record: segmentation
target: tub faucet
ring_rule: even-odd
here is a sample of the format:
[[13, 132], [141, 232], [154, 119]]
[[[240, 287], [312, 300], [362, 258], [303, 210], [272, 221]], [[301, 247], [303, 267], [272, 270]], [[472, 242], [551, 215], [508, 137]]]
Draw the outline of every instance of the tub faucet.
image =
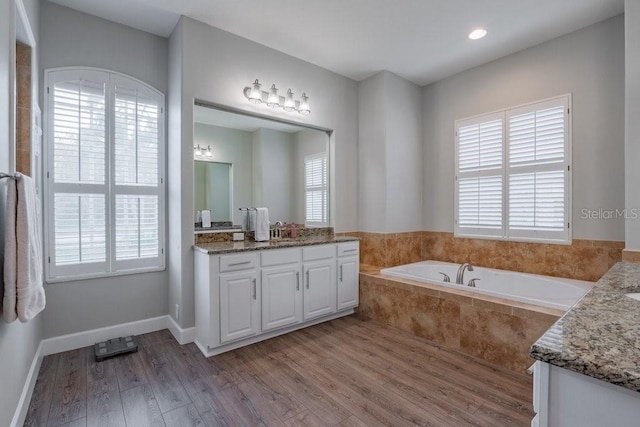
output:
[[456, 280], [456, 284], [460, 284], [460, 285], [464, 284], [464, 273], [466, 270], [473, 271], [473, 268], [471, 264], [467, 263], [463, 263], [459, 268], [457, 272]]

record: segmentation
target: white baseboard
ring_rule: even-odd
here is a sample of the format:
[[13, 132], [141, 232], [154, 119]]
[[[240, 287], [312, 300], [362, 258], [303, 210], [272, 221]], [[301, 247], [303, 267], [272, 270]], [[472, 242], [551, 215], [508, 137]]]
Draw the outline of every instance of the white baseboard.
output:
[[90, 330], [46, 339], [42, 340], [42, 351], [44, 356], [89, 346], [98, 342], [121, 336], [142, 334], [156, 331], [168, 328], [167, 315], [157, 317]]
[[185, 328], [181, 328], [173, 318], [172, 316], [168, 315], [167, 318], [167, 327], [178, 342], [178, 343], [182, 345], [193, 342], [196, 334], [195, 327]]
[[42, 362], [43, 358], [42, 350], [43, 346], [41, 341], [36, 351], [27, 376], [15, 413], [10, 425], [13, 427], [18, 427], [23, 426], [27, 415], [27, 413]]

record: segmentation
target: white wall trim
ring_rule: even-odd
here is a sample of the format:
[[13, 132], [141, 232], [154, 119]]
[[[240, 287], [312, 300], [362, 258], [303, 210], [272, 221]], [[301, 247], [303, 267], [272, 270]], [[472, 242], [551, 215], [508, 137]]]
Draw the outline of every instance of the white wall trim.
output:
[[195, 327], [187, 328], [181, 328], [169, 314], [152, 318], [69, 334], [42, 340], [37, 348], [15, 412], [11, 423], [11, 427], [23, 426], [25, 420], [43, 358], [48, 355], [90, 346], [98, 342], [120, 336], [135, 335], [143, 334], [165, 329], [169, 329], [177, 341], [182, 345], [193, 342], [195, 337]]
[[92, 345], [98, 342], [121, 336], [134, 335], [142, 334], [161, 330], [167, 328], [167, 315], [126, 323], [60, 336], [42, 340], [42, 346], [43, 356], [76, 349]]
[[179, 344], [183, 345], [189, 343], [194, 342], [196, 334], [196, 330], [195, 327], [185, 328], [181, 328], [171, 315], [167, 316], [167, 327]]
[[13, 427], [23, 426], [25, 421], [30, 402], [32, 397], [36, 382], [43, 358], [42, 349], [43, 346], [41, 341], [36, 351], [27, 376], [17, 407], [10, 425]]

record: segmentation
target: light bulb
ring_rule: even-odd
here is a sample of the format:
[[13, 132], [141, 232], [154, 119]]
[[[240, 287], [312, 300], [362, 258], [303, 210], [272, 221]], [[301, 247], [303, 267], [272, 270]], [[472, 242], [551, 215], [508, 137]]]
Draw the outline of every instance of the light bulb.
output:
[[253, 84], [249, 94], [249, 101], [254, 104], [258, 104], [262, 102], [262, 98], [261, 85], [258, 80], [257, 78]]
[[288, 90], [285, 99], [283, 109], [288, 112], [294, 111], [295, 109], [295, 101], [293, 97], [293, 93], [290, 88]]
[[198, 143], [197, 147], [194, 148], [194, 152], [196, 156], [201, 156], [202, 154], [201, 148], [200, 147]]
[[279, 107], [280, 106], [279, 101], [278, 90], [275, 86], [275, 84], [274, 83], [270, 89], [267, 101], [267, 106], [273, 108]]
[[469, 39], [473, 40], [477, 40], [483, 38], [487, 33], [487, 31], [483, 28], [477, 28], [475, 29], [469, 33]]
[[310, 115], [309, 98], [304, 92], [303, 94], [300, 102], [299, 109], [299, 113], [305, 115]]
[[212, 153], [210, 145], [209, 145], [205, 154], [206, 157], [212, 157]]

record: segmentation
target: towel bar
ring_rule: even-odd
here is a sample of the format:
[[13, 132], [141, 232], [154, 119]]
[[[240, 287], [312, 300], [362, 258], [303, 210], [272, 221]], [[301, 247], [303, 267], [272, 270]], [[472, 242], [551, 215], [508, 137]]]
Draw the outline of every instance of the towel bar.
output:
[[2, 172], [0, 172], [0, 179], [9, 178], [11, 179], [18, 180], [20, 179], [20, 175], [18, 173], [10, 174]]

